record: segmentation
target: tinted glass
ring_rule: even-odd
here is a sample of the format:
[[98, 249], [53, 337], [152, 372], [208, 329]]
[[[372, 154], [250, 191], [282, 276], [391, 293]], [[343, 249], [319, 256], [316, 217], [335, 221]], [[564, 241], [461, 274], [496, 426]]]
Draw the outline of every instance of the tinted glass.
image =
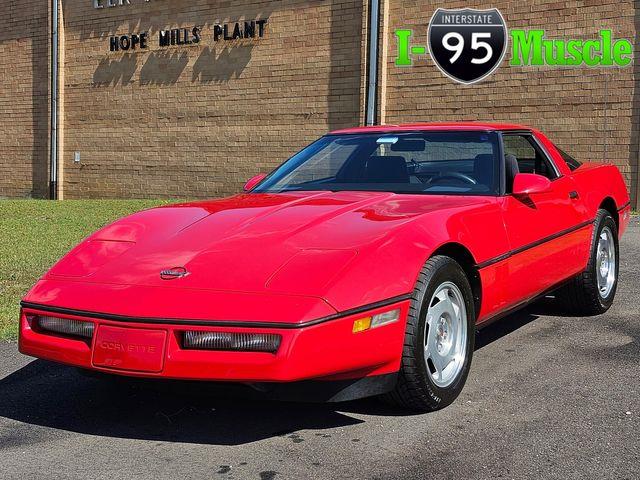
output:
[[535, 145], [529, 135], [519, 135], [509, 134], [503, 136], [505, 155], [512, 155], [516, 157], [520, 173], [533, 173], [544, 176], [550, 179], [558, 177], [555, 171], [544, 154]]
[[325, 136], [300, 152], [282, 165], [257, 187], [253, 192], [278, 192], [298, 190], [321, 190], [341, 191], [345, 190], [386, 191], [401, 193], [497, 195], [499, 146], [498, 135], [493, 132], [421, 132], [416, 133], [382, 134], [368, 134]]
[[580, 167], [583, 164], [562, 150], [558, 149], [562, 157], [567, 165], [571, 171], [573, 171]]

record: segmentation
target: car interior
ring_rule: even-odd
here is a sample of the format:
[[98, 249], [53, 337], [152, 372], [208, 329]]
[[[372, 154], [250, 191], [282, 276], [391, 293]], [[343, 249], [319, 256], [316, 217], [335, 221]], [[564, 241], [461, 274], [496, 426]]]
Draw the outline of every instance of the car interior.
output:
[[[426, 141], [422, 138], [415, 138], [390, 139], [396, 143], [385, 143], [362, 146], [354, 151], [337, 172], [334, 178], [325, 179], [331, 183], [355, 186], [359, 184], [406, 184], [416, 191], [436, 191], [444, 189], [458, 191], [491, 192], [495, 186], [497, 158], [491, 143], [479, 139], [455, 142], [448, 138], [443, 138]], [[475, 153], [479, 151], [492, 153]]]
[[530, 135], [524, 134], [505, 134], [503, 137], [503, 142], [505, 153], [506, 179], [506, 190], [508, 194], [512, 191], [513, 181], [517, 173], [530, 173], [544, 176], [552, 180], [557, 177], [557, 174], [547, 158], [533, 140]]

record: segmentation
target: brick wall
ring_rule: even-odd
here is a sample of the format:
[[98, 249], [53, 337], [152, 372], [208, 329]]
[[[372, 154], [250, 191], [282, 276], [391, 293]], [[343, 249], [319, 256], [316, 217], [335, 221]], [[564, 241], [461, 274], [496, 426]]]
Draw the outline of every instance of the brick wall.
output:
[[[328, 130], [363, 123], [367, 0], [241, 0], [234, 2], [218, 0], [130, 0], [131, 5], [95, 10], [90, 0], [62, 0], [62, 12], [61, 167], [64, 198], [119, 197], [211, 197], [237, 192], [246, 178], [272, 168], [296, 150]], [[464, 1], [383, 0], [384, 28], [381, 73], [381, 120], [387, 123], [414, 121], [476, 119], [520, 122], [538, 127], [578, 159], [612, 161], [620, 167], [634, 195], [638, 190], [640, 107], [635, 80], [640, 73], [640, 60], [629, 68], [508, 67], [509, 54], [494, 75], [474, 86], [460, 86], [442, 75], [426, 56], [409, 68], [395, 67], [395, 28], [414, 28], [416, 41], [426, 42], [427, 23], [436, 7], [459, 8], [471, 5]], [[0, 137], [0, 197], [47, 196], [48, 158], [49, 0], [5, 0], [0, 25], [0, 111], [5, 119]], [[549, 37], [593, 38], [602, 27], [612, 29], [615, 36], [635, 39], [640, 17], [632, 0], [536, 0], [532, 2], [494, 0], [472, 4], [477, 8], [499, 7], [510, 28], [545, 28]], [[214, 43], [212, 30], [215, 23], [268, 18], [265, 38]], [[158, 48], [157, 34], [160, 29], [201, 26], [203, 40], [199, 45]], [[149, 50], [109, 53], [110, 35], [149, 32]], [[73, 163], [74, 152], [80, 152], [81, 163]]]
[[6, 0], [2, 2], [0, 20], [0, 112], [2, 116], [2, 124], [0, 132], [0, 197], [45, 197], [48, 193], [48, 184], [49, 92], [49, 2], [45, 0]]
[[[212, 197], [238, 192], [245, 180], [257, 173], [270, 170], [300, 148], [328, 130], [361, 123], [363, 87], [363, 0], [326, 0], [245, 1], [131, 0], [131, 5], [95, 10], [90, 1], [63, 0], [65, 38], [64, 105], [64, 198], [119, 197]], [[263, 39], [213, 42], [213, 27], [216, 23], [267, 18], [266, 33]], [[201, 26], [203, 39], [199, 45], [158, 48], [159, 29]], [[109, 52], [109, 35], [149, 31], [149, 49], [131, 53]], [[82, 158], [79, 164], [72, 162], [76, 150]]]
[[612, 29], [615, 38], [631, 38], [636, 45], [636, 25], [640, 18], [631, 0], [537, 0], [533, 2], [498, 0], [473, 2], [455, 1], [389, 0], [389, 53], [386, 65], [388, 71], [384, 119], [386, 123], [447, 120], [473, 120], [506, 121], [527, 124], [543, 130], [561, 147], [583, 160], [607, 160], [617, 164], [625, 177], [632, 193], [637, 192], [638, 166], [638, 137], [640, 106], [635, 82], [640, 66], [637, 55], [634, 68], [592, 68], [512, 67], [508, 65], [510, 52], [506, 56], [502, 65], [493, 75], [476, 85], [462, 86], [445, 77], [436, 67], [428, 56], [415, 61], [413, 67], [396, 67], [394, 63], [397, 45], [393, 32], [398, 28], [413, 28], [416, 42], [426, 44], [428, 23], [436, 8], [499, 8], [510, 28], [544, 28], [548, 38], [596, 38], [600, 29]]

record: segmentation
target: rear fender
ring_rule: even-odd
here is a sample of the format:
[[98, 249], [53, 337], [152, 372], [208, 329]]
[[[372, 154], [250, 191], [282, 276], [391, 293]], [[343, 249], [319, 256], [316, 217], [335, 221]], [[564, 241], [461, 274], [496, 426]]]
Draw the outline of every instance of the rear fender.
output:
[[628, 225], [630, 218], [630, 196], [623, 178], [617, 167], [611, 164], [586, 163], [573, 172], [573, 173], [582, 201], [590, 218], [594, 219], [598, 210], [612, 201], [615, 209], [614, 216], [618, 222], [619, 236], [623, 235]]

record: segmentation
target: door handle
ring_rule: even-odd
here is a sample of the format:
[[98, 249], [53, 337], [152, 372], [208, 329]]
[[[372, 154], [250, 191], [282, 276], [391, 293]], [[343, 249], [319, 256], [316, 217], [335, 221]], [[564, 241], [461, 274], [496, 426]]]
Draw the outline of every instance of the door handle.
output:
[[573, 200], [575, 200], [579, 198], [579, 195], [577, 191], [570, 191], [569, 194], [569, 198]]

